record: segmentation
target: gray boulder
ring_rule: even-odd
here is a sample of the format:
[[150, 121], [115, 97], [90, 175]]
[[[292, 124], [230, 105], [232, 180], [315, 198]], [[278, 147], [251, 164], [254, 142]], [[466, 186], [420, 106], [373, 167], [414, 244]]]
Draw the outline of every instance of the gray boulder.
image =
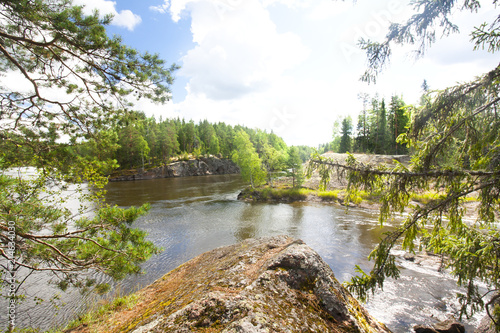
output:
[[384, 325], [376, 321], [349, 293], [335, 278], [333, 272], [317, 253], [301, 241], [284, 236], [246, 240], [241, 243], [216, 249], [205, 253], [180, 266], [138, 293], [140, 301], [132, 308], [115, 313], [104, 322], [79, 328], [74, 332], [131, 332], [136, 333], [159, 332], [244, 332], [248, 333], [279, 332], [390, 332]]

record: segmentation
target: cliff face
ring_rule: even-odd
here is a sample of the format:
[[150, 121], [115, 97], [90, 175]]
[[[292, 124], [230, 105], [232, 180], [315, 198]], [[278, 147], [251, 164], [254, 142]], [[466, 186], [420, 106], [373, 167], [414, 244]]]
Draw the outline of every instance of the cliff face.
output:
[[109, 181], [124, 181], [148, 179], [193, 176], [213, 175], [232, 174], [236, 174], [240, 172], [239, 168], [232, 160], [222, 159], [212, 157], [202, 158], [185, 161], [180, 161], [172, 163], [168, 165], [152, 169], [146, 170], [139, 169], [131, 171], [127, 173], [113, 174], [109, 177]]
[[319, 255], [301, 241], [284, 236], [248, 240], [235, 245], [219, 248], [201, 255], [187, 262], [139, 292], [139, 303], [131, 309], [116, 313], [98, 326], [80, 327], [73, 332], [131, 332], [135, 333], [158, 332], [341, 332], [390, 332], [387, 328], [371, 317], [363, 308], [336, 280], [332, 271]]

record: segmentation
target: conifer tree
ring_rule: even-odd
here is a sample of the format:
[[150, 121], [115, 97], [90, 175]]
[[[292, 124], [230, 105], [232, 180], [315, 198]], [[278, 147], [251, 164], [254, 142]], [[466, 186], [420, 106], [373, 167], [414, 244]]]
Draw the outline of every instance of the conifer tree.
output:
[[[2, 147], [0, 159], [0, 228], [1, 286], [3, 296], [9, 286], [3, 276], [7, 272], [16, 273], [16, 284], [21, 284], [28, 275], [49, 274], [52, 282], [61, 288], [76, 287], [86, 290], [97, 286], [90, 273], [99, 272], [115, 279], [122, 279], [128, 274], [141, 272], [141, 263], [160, 250], [147, 240], [145, 232], [131, 227], [132, 222], [147, 211], [148, 207], [122, 209], [107, 206], [102, 200], [102, 189], [107, 180], [103, 172], [117, 165], [112, 156], [118, 138], [110, 133], [117, 120], [127, 113], [134, 98], [147, 98], [161, 104], [170, 98], [169, 86], [174, 82], [171, 74], [178, 66], [165, 67], [165, 63], [156, 55], [139, 52], [123, 44], [119, 37], [108, 38], [105, 26], [111, 22], [112, 16], [100, 18], [98, 12], [86, 17], [81, 7], [73, 6], [70, 0], [48, 1], [36, 0], [6, 1], [0, 2], [0, 70], [25, 83], [21, 90], [15, 90], [5, 76], [0, 77], [0, 139]], [[70, 184], [79, 188], [82, 202], [89, 202], [88, 206], [82, 205], [76, 213], [64, 207], [64, 190]], [[9, 175], [13, 167], [35, 167], [38, 173], [31, 177], [24, 176], [22, 170], [15, 178]], [[77, 144], [90, 151], [100, 150], [102, 154], [80, 156], [75, 153]], [[20, 301], [23, 295], [10, 295], [11, 301]], [[89, 209], [93, 209], [93, 214], [81, 215]], [[10, 245], [14, 245], [15, 251], [7, 251]]]
[[341, 135], [339, 149], [339, 153], [345, 153], [351, 151], [352, 151], [352, 137], [351, 139], [352, 131], [352, 120], [350, 116], [347, 116], [349, 117], [345, 117], [342, 121], [341, 130]]
[[303, 184], [304, 180], [304, 174], [302, 166], [302, 161], [299, 154], [299, 150], [293, 146], [289, 148], [288, 155], [287, 166], [288, 168], [287, 175], [292, 178], [292, 184], [293, 188], [299, 187]]
[[[498, 332], [500, 328], [500, 309], [497, 304], [500, 297], [500, 269], [499, 265], [500, 243], [500, 232], [497, 226], [500, 207], [500, 118], [497, 111], [500, 104], [500, 66], [470, 82], [429, 94], [425, 104], [415, 114], [407, 134], [403, 134], [403, 140], [414, 151], [411, 164], [407, 166], [400, 164], [391, 169], [363, 165], [350, 156], [345, 165], [326, 160], [319, 156], [312, 160], [311, 167], [341, 169], [348, 171], [349, 193], [354, 193], [360, 189], [381, 192], [380, 223], [384, 222], [395, 214], [401, 213], [408, 207], [412, 210], [400, 227], [390, 233], [379, 243], [370, 256], [374, 263], [373, 269], [368, 273], [362, 272], [350, 282], [349, 288], [363, 298], [368, 296], [368, 291], [382, 286], [387, 277], [399, 277], [399, 270], [391, 250], [400, 243], [406, 251], [416, 251], [418, 239], [429, 250], [447, 257], [452, 274], [456, 276], [458, 284], [465, 287], [465, 291], [457, 297], [461, 304], [461, 315], [469, 316], [484, 307]], [[452, 23], [452, 10], [469, 11], [473, 14], [483, 1], [442, 1], [422, 0], [414, 3], [417, 12], [406, 23], [392, 23], [384, 41], [361, 40], [360, 45], [366, 52], [369, 62], [368, 68], [362, 77], [365, 81], [374, 82], [389, 58], [394, 44], [417, 44], [417, 51], [423, 54], [428, 46], [433, 43], [438, 32], [446, 35], [458, 31], [458, 27]], [[500, 50], [500, 21], [496, 19], [473, 29], [470, 38], [476, 49], [484, 48], [494, 53]], [[464, 204], [470, 195], [475, 195], [479, 201], [475, 212], [479, 218], [473, 223], [466, 222], [464, 216], [466, 209]], [[434, 200], [419, 206], [411, 206], [411, 199], [414, 194], [431, 189], [437, 191]], [[479, 292], [478, 282], [482, 282], [489, 289], [486, 293]]]

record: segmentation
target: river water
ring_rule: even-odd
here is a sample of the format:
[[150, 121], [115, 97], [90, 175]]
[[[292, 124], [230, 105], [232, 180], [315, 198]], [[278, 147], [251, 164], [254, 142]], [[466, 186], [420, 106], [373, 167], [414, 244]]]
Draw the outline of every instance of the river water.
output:
[[[384, 230], [379, 227], [376, 210], [350, 209], [347, 213], [344, 207], [333, 204], [309, 203], [279, 204], [247, 203], [236, 200], [237, 194], [246, 186], [237, 175], [174, 178], [110, 183], [107, 188], [106, 200], [111, 204], [123, 207], [136, 206], [148, 202], [152, 205], [149, 214], [136, 221], [135, 227], [147, 230], [149, 239], [165, 250], [142, 265], [146, 274], [127, 278], [116, 287], [122, 294], [140, 289], [186, 261], [206, 251], [252, 238], [285, 234], [302, 240], [319, 253], [332, 269], [340, 282], [349, 280], [354, 273], [354, 266], [358, 265], [367, 270], [371, 267], [366, 258], [385, 232], [393, 227], [390, 223]], [[459, 309], [453, 299], [458, 290], [453, 280], [449, 276], [404, 260], [399, 260], [402, 271], [402, 277], [396, 281], [388, 281], [383, 290], [376, 293], [365, 306], [369, 312], [395, 332], [411, 332], [414, 325], [444, 320]], [[32, 305], [28, 311], [20, 311], [21, 321], [44, 328], [62, 320], [66, 320], [85, 309], [85, 301], [72, 292], [60, 296], [66, 305], [61, 308], [55, 317], [53, 307]], [[30, 293], [42, 292], [41, 282], [31, 283]], [[467, 331], [472, 331], [478, 320], [474, 318], [466, 324]]]

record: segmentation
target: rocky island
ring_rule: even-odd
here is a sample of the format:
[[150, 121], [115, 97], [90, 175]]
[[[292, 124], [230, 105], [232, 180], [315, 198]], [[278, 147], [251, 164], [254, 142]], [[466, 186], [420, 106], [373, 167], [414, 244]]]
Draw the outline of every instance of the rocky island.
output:
[[316, 252], [300, 240], [284, 236], [277, 236], [259, 239], [249, 239], [234, 245], [218, 248], [200, 255], [170, 272], [149, 286], [137, 293], [138, 301], [134, 306], [116, 312], [98, 322], [80, 326], [65, 332], [127, 332], [136, 333], [159, 332], [355, 332], [390, 332], [385, 326], [374, 319], [367, 312], [336, 279], [331, 269]]

